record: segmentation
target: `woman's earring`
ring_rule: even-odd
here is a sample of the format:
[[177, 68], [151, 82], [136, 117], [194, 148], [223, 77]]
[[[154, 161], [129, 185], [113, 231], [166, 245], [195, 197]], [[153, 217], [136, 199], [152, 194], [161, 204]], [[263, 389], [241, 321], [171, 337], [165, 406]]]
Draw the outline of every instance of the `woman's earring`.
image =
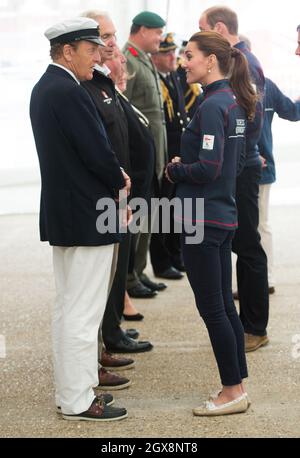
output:
[[208, 73], [211, 73], [211, 69], [208, 69]]

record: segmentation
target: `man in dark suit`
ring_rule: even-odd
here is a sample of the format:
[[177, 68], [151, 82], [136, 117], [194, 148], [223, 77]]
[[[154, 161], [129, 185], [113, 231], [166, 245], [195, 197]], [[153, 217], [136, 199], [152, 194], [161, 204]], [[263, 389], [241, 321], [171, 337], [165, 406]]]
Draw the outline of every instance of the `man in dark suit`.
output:
[[[101, 67], [97, 64], [92, 79], [82, 84], [91, 97], [104, 124], [110, 142], [122, 168], [131, 176], [131, 166], [129, 145], [128, 124], [126, 116], [118, 98], [109, 64], [113, 60], [120, 68], [127, 61], [116, 46], [115, 27], [109, 15], [96, 11], [83, 12], [83, 16], [87, 16], [95, 20], [100, 25], [100, 37], [107, 46], [101, 49]], [[131, 353], [144, 352], [152, 349], [150, 342], [138, 342], [133, 339], [120, 328], [120, 320], [123, 313], [131, 234], [127, 232], [124, 236], [119, 248], [116, 272], [105, 310], [101, 330], [106, 349], [114, 352]], [[101, 362], [117, 364], [121, 361], [115, 359], [110, 353], [102, 351]], [[133, 359], [121, 358], [122, 366], [118, 365], [116, 369], [132, 367]], [[126, 387], [128, 379], [122, 377], [116, 388]], [[102, 367], [101, 372], [107, 378], [116, 377], [115, 374], [107, 374]], [[107, 48], [114, 50], [114, 54], [108, 53]], [[101, 335], [98, 339], [101, 343]]]
[[[179, 77], [176, 72], [176, 50], [177, 46], [172, 33], [168, 33], [163, 36], [158, 53], [152, 56], [152, 60], [159, 73], [162, 94], [163, 98], [166, 123], [168, 154], [168, 159], [170, 163], [174, 157], [179, 155], [180, 148], [181, 136], [187, 124], [187, 117], [185, 109], [184, 97]], [[157, 234], [152, 234], [150, 248], [151, 261], [155, 275], [160, 277], [177, 280], [183, 277], [182, 271], [184, 270], [183, 262], [181, 256], [180, 239], [180, 235], [175, 233], [174, 228], [173, 214], [172, 214], [170, 233], [166, 234], [161, 233]], [[175, 197], [175, 185], [171, 183], [163, 176], [160, 194], [160, 198], [164, 197], [171, 199]]]
[[53, 261], [57, 295], [53, 311], [52, 328], [56, 393], [56, 403], [64, 419], [102, 421], [117, 420], [127, 417], [126, 409], [109, 407], [113, 400], [110, 394], [95, 397], [93, 389], [99, 385], [97, 362], [97, 333], [104, 311], [107, 296], [114, 250], [121, 238], [117, 229], [110, 232], [101, 227], [99, 216], [99, 198], [110, 199], [112, 217], [116, 216], [116, 200], [121, 189], [128, 193], [130, 188], [130, 179], [121, 169], [108, 140], [101, 120], [91, 99], [79, 82], [93, 78], [93, 67], [100, 62], [99, 45], [104, 44], [100, 41], [98, 24], [93, 20], [80, 17], [54, 25], [45, 32], [51, 46], [50, 54], [53, 61], [32, 91], [30, 106], [30, 114], [40, 166], [42, 185], [40, 215], [40, 233], [42, 241], [48, 241], [53, 247]]

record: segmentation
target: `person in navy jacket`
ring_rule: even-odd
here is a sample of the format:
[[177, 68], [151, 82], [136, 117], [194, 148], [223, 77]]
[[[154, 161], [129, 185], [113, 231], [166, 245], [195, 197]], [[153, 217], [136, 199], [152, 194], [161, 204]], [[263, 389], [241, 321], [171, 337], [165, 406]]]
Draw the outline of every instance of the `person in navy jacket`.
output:
[[300, 100], [294, 102], [289, 98], [283, 94], [274, 82], [268, 78], [266, 78], [264, 101], [264, 119], [262, 133], [258, 145], [260, 154], [264, 159], [265, 163], [262, 172], [262, 177], [260, 181], [259, 192], [259, 225], [258, 229], [261, 236], [261, 242], [267, 256], [268, 262], [268, 271], [269, 293], [275, 292], [274, 264], [273, 249], [272, 232], [269, 220], [269, 203], [271, 186], [276, 180], [276, 175], [275, 162], [273, 154], [273, 146], [272, 123], [275, 112], [280, 118], [292, 121], [300, 121]]
[[[193, 411], [195, 415], [220, 415], [232, 413], [245, 412], [248, 407], [248, 399], [244, 390], [243, 381], [248, 375], [244, 347], [244, 331], [233, 301], [232, 290], [231, 244], [238, 222], [235, 195], [236, 178], [242, 167], [245, 155], [245, 133], [248, 119], [253, 119], [255, 115], [256, 95], [250, 81], [246, 59], [239, 50], [232, 48], [227, 40], [215, 32], [201, 32], [192, 36], [185, 51], [185, 64], [188, 83], [201, 83], [204, 89], [199, 108], [182, 136], [180, 153], [182, 157], [176, 157], [167, 165], [166, 174], [170, 181], [177, 183], [177, 195], [185, 208], [187, 198], [194, 203], [198, 199], [204, 199], [204, 213], [203, 218], [195, 212], [191, 216], [184, 213], [182, 243], [183, 256], [188, 278], [194, 293], [198, 310], [206, 325], [217, 362], [223, 387], [218, 396]], [[202, 243], [189, 243], [185, 233], [186, 225], [191, 219], [195, 223], [204, 225], [204, 238]]]
[[121, 240], [117, 231], [102, 233], [97, 222], [100, 213], [95, 206], [100, 198], [110, 199], [112, 212], [116, 212], [114, 204], [120, 190], [129, 191], [130, 179], [121, 169], [110, 144], [100, 117], [89, 95], [79, 82], [92, 78], [94, 65], [100, 62], [99, 45], [104, 44], [100, 41], [98, 24], [94, 20], [78, 17], [55, 25], [44, 32], [51, 45], [50, 54], [53, 61], [32, 91], [30, 106], [30, 115], [40, 166], [42, 187], [41, 192], [40, 225], [41, 240], [53, 245], [53, 261], [57, 295], [53, 310], [52, 327], [54, 371], [56, 390], [56, 403], [65, 419], [103, 421], [115, 420], [127, 417], [126, 409], [106, 406], [106, 401], [112, 403], [112, 395], [96, 398], [93, 390], [99, 383], [97, 364], [97, 333], [105, 309], [115, 244]]
[[247, 125], [246, 138], [246, 157], [245, 166], [237, 181], [236, 199], [239, 218], [239, 225], [232, 244], [233, 250], [237, 255], [237, 262], [236, 266], [238, 290], [238, 295], [240, 306], [240, 317], [245, 331], [246, 351], [254, 351], [268, 343], [267, 328], [269, 316], [269, 299], [267, 261], [267, 257], [261, 244], [260, 235], [258, 231], [259, 217], [258, 197], [259, 193], [259, 187], [262, 171], [262, 164], [257, 145], [261, 134], [263, 119], [263, 98], [265, 82], [264, 74], [260, 62], [250, 51], [245, 42], [241, 41], [238, 35], [238, 21], [237, 14], [229, 8], [216, 6], [205, 10], [200, 17], [199, 24], [200, 30], [212, 30], [217, 32], [227, 39], [232, 46], [240, 50], [247, 59], [252, 83], [256, 90], [258, 96], [254, 120]]

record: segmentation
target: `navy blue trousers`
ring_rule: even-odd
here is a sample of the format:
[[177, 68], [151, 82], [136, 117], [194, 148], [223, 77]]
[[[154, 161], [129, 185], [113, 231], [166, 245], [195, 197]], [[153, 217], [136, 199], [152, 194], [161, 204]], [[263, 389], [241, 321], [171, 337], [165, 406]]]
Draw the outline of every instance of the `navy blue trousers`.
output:
[[267, 257], [261, 245], [258, 229], [259, 219], [258, 197], [259, 191], [259, 183], [261, 176], [261, 166], [244, 167], [244, 169], [237, 179], [236, 202], [238, 210], [238, 217], [239, 227], [236, 232], [233, 241], [233, 250], [237, 255], [237, 280], [240, 308], [240, 316], [245, 332], [260, 336], [266, 335], [269, 315], [269, 299], [268, 284]]
[[207, 328], [219, 371], [222, 385], [229, 386], [240, 384], [243, 378], [248, 376], [244, 345], [244, 330], [237, 312], [232, 295], [232, 275], [231, 248], [234, 232], [212, 227], [204, 227], [204, 241], [200, 244], [194, 245], [185, 243], [185, 236], [182, 234], [182, 252], [188, 278], [194, 293], [197, 307], [200, 315], [204, 321]]

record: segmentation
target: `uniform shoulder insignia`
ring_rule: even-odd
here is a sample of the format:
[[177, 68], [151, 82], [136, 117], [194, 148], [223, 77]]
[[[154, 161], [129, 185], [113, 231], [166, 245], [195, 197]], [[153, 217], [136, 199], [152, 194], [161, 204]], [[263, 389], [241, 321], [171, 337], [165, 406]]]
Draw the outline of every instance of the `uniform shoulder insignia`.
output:
[[128, 50], [134, 57], [138, 57], [138, 53], [135, 48], [132, 47], [128, 47]]
[[174, 42], [174, 38], [173, 33], [168, 33], [165, 40], [168, 44], [172, 44]]

